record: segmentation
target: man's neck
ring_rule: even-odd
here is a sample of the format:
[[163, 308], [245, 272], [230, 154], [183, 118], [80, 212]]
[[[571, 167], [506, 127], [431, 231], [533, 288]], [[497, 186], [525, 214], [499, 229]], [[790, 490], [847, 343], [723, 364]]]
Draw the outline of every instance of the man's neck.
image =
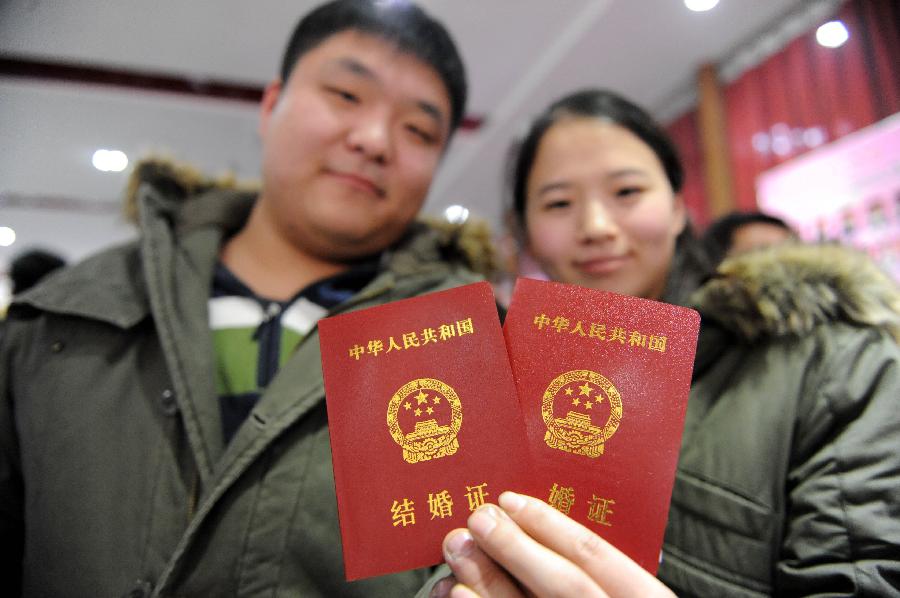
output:
[[326, 261], [315, 257], [295, 246], [282, 236], [274, 233], [265, 223], [263, 213], [254, 208], [244, 228], [225, 243], [219, 258], [233, 273], [257, 295], [279, 301], [289, 300], [304, 288], [313, 283], [346, 270], [350, 267], [345, 263]]

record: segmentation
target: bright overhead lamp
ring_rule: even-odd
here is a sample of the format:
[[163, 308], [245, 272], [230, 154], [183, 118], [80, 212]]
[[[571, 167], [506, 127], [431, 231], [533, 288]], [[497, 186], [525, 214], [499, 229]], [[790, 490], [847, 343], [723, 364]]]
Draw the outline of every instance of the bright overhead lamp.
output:
[[128, 158], [124, 152], [117, 150], [112, 150], [100, 149], [94, 152], [92, 159], [92, 163], [95, 168], [103, 172], [120, 172], [128, 166]]
[[816, 32], [816, 38], [818, 43], [824, 47], [833, 48], [841, 47], [849, 38], [849, 33], [845, 25], [840, 20], [835, 20], [824, 24], [819, 27]]
[[456, 224], [462, 224], [468, 219], [469, 211], [466, 207], [459, 205], [451, 205], [444, 210], [444, 216], [447, 221]]
[[11, 228], [4, 226], [0, 227], [0, 246], [5, 247], [11, 246], [16, 240], [16, 235], [15, 231]]
[[696, 12], [704, 12], [712, 9], [718, 4], [719, 0], [684, 0], [685, 6], [689, 9]]

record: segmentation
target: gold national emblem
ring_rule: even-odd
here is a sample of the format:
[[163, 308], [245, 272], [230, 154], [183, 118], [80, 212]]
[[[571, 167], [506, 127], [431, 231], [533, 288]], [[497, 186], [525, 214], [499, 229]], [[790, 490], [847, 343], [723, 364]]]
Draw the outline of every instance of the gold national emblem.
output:
[[[556, 377], [545, 390], [542, 402], [542, 416], [547, 428], [544, 440], [549, 447], [594, 458], [604, 454], [604, 444], [616, 432], [622, 417], [622, 399], [617, 389], [608, 379], [598, 373], [588, 370], [573, 370]], [[609, 415], [602, 427], [594, 425], [592, 418], [607, 411]], [[565, 417], [554, 416], [554, 404], [558, 405], [556, 413], [566, 413]]]
[[[457, 452], [459, 445], [457, 437], [462, 421], [462, 410], [460, 400], [453, 388], [437, 379], [429, 378], [421, 378], [409, 382], [401, 387], [391, 398], [387, 413], [387, 422], [390, 433], [395, 442], [403, 448], [403, 459], [411, 464], [452, 455]], [[401, 426], [398, 415], [402, 409], [407, 414], [404, 420], [411, 423]]]

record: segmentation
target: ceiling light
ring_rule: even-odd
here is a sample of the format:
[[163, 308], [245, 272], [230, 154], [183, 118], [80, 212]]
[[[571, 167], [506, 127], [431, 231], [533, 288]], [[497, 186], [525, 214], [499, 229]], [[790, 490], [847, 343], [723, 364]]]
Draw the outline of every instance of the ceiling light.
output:
[[689, 9], [696, 12], [702, 12], [710, 10], [718, 4], [719, 0], [684, 0], [685, 6]]
[[16, 240], [16, 235], [15, 231], [11, 228], [3, 226], [4, 227], [0, 227], [0, 246], [5, 247], [11, 246]]
[[835, 20], [824, 24], [819, 27], [816, 32], [816, 39], [820, 45], [830, 48], [837, 48], [844, 44], [849, 39], [849, 34], [845, 25], [840, 21]]
[[100, 149], [94, 152], [92, 159], [92, 163], [95, 168], [103, 172], [120, 172], [126, 168], [128, 164], [128, 159], [125, 153], [118, 150], [112, 150]]
[[444, 216], [447, 221], [456, 224], [461, 224], [466, 221], [469, 215], [469, 210], [463, 206], [459, 205], [451, 205], [444, 210]]

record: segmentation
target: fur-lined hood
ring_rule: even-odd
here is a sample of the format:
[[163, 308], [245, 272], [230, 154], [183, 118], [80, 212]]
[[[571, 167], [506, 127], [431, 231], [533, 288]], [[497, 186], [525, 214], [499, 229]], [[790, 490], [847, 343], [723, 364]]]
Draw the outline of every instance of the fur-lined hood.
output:
[[[131, 175], [125, 192], [124, 215], [129, 222], [138, 225], [138, 202], [140, 188], [148, 184], [170, 200], [186, 201], [195, 196], [217, 189], [254, 194], [258, 193], [260, 186], [258, 182], [239, 181], [231, 174], [211, 178], [189, 165], [165, 159], [146, 159], [137, 163]], [[472, 271], [489, 278], [498, 271], [498, 261], [493, 247], [489, 225], [481, 221], [472, 218], [461, 224], [454, 224], [441, 219], [421, 217], [413, 229], [427, 229], [435, 241], [438, 250], [445, 259], [462, 262]]]
[[827, 321], [840, 320], [855, 324], [884, 328], [900, 342], [900, 289], [866, 254], [836, 245], [806, 245], [796, 244], [779, 246], [734, 257], [723, 262], [714, 277], [692, 296], [691, 303], [706, 317], [714, 320], [746, 341], [752, 341], [764, 336], [806, 335], [816, 325]]

